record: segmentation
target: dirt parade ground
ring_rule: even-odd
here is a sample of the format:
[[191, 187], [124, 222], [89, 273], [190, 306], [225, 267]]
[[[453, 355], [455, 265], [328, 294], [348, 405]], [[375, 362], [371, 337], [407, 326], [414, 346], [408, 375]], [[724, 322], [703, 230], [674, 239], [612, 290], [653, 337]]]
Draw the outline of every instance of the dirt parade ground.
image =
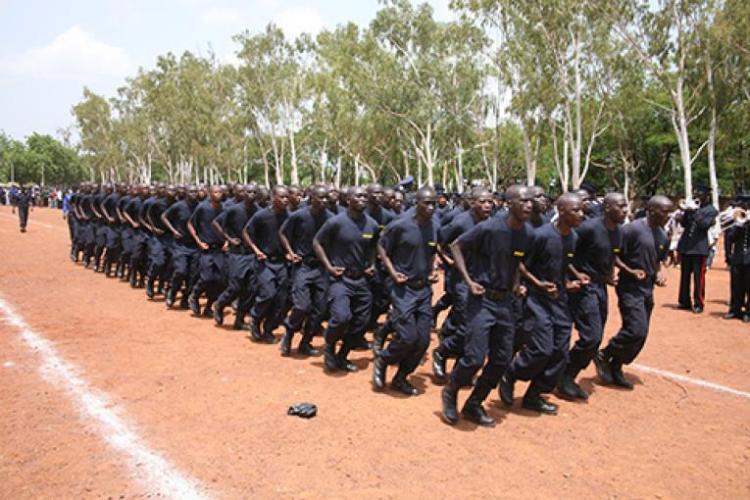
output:
[[[636, 386], [632, 392], [596, 385], [593, 365], [586, 372], [581, 385], [593, 393], [588, 403], [561, 402], [558, 416], [543, 416], [519, 409], [524, 385], [516, 388], [517, 403], [508, 411], [494, 392], [486, 407], [500, 423], [492, 430], [463, 421], [453, 428], [440, 421], [440, 386], [433, 384], [429, 363], [420, 366], [412, 380], [421, 392], [412, 398], [371, 390], [371, 352], [353, 352], [352, 358], [361, 370], [355, 374], [325, 375], [321, 358], [281, 358], [278, 346], [251, 343], [242, 332], [216, 327], [211, 319], [197, 319], [184, 310], [167, 310], [161, 298], [148, 302], [144, 292], [70, 262], [68, 230], [59, 210], [39, 209], [30, 214], [29, 233], [21, 234], [8, 206], [0, 210], [0, 264], [0, 498], [266, 498], [270, 497], [549, 498], [750, 498], [750, 324], [721, 319], [727, 308], [729, 275], [721, 257], [707, 275], [707, 308], [702, 316], [675, 309], [679, 271], [668, 269], [669, 286], [656, 290], [656, 305], [648, 341], [636, 364], [624, 369]], [[289, 405], [305, 401], [318, 405], [318, 416], [309, 420], [285, 415]], [[619, 328], [620, 319], [612, 293], [607, 337]]]

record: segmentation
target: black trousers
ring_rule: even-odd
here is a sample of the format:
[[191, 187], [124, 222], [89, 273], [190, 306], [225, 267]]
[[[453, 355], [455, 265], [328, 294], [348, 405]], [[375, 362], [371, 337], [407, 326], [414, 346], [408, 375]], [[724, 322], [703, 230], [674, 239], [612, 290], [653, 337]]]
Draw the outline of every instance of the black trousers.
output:
[[[681, 306], [687, 307], [696, 306], [705, 307], [705, 277], [707, 256], [681, 254], [681, 271], [679, 295], [678, 301]], [[691, 303], [690, 284], [691, 278], [693, 282], [692, 302]]]
[[730, 266], [731, 285], [730, 312], [739, 315], [743, 314], [743, 309], [745, 314], [750, 313], [750, 265], [736, 265], [734, 264]]
[[619, 308], [622, 320], [622, 325], [619, 331], [610, 341], [604, 352], [605, 356], [623, 364], [629, 364], [633, 362], [644, 346], [648, 335], [650, 320], [654, 305], [653, 289], [634, 287], [618, 287], [617, 291]]
[[29, 208], [27, 207], [18, 207], [18, 211], [20, 226], [21, 229], [25, 229], [27, 225], [28, 219]]

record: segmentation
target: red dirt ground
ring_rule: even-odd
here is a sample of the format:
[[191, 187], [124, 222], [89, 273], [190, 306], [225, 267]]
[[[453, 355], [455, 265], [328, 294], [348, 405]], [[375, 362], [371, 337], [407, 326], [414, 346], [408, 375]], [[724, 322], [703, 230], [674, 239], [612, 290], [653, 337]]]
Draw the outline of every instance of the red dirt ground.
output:
[[[114, 407], [136, 428], [145, 442], [203, 485], [209, 495], [220, 498], [257, 497], [368, 497], [649, 498], [750, 498], [750, 399], [721, 393], [627, 368], [628, 376], [638, 384], [632, 393], [594, 385], [590, 367], [582, 384], [593, 392], [589, 404], [561, 402], [559, 416], [538, 416], [515, 407], [507, 412], [494, 392], [487, 409], [500, 422], [495, 429], [484, 429], [464, 421], [452, 428], [440, 422], [440, 387], [432, 383], [428, 363], [419, 368], [413, 380], [423, 393], [409, 400], [389, 392], [378, 394], [370, 390], [371, 353], [353, 353], [360, 373], [336, 376], [324, 375], [321, 359], [281, 359], [277, 346], [252, 344], [241, 333], [214, 327], [211, 320], [192, 318], [186, 311], [167, 311], [162, 301], [147, 301], [144, 292], [86, 270], [68, 260], [68, 231], [58, 211], [39, 209], [31, 213], [29, 232], [21, 235], [8, 207], [0, 207], [0, 239], [3, 243], [0, 294], [40, 334], [53, 342], [61, 356], [78, 366], [93, 389], [106, 394]], [[101, 439], [94, 426], [80, 416], [67, 394], [41, 377], [39, 356], [26, 347], [15, 328], [0, 321], [0, 498], [142, 497], [159, 495], [137, 480], [127, 463]], [[750, 392], [750, 325], [722, 320], [728, 294], [728, 272], [720, 266], [708, 272], [707, 311], [701, 316], [671, 309], [676, 299], [677, 271], [669, 269], [669, 286], [656, 292], [657, 301], [650, 338], [637, 363]], [[285, 415], [288, 405], [303, 401], [316, 402], [320, 415], [309, 421]], [[607, 336], [619, 327], [619, 316], [613, 300]]]

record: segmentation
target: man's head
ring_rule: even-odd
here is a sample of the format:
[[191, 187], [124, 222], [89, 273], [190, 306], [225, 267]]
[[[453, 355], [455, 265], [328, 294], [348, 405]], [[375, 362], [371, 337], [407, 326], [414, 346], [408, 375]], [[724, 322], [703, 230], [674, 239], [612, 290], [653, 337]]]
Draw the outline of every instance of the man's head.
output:
[[556, 205], [558, 209], [559, 221], [569, 227], [574, 228], [580, 225], [580, 223], [584, 220], [583, 201], [579, 193], [569, 192], [567, 193], [563, 193], [557, 200]]
[[480, 186], [471, 189], [469, 196], [470, 204], [471, 208], [477, 217], [481, 219], [487, 218], [491, 213], [494, 201], [492, 194], [487, 188]]
[[661, 195], [656, 195], [651, 197], [648, 203], [647, 210], [647, 214], [650, 225], [654, 227], [662, 227], [667, 223], [673, 205], [671, 200], [665, 196]]
[[382, 184], [377, 183], [372, 183], [367, 188], [367, 196], [368, 202], [372, 205], [381, 205], [383, 201], [383, 197], [384, 193]]
[[532, 206], [533, 212], [537, 214], [541, 214], [545, 212], [547, 208], [547, 201], [544, 190], [539, 186], [529, 186], [528, 189], [532, 198], [533, 203]]
[[289, 204], [290, 208], [295, 209], [298, 207], [301, 201], [301, 197], [302, 191], [300, 187], [296, 185], [292, 185], [287, 188]]
[[700, 184], [697, 184], [693, 191], [693, 194], [696, 199], [698, 199], [701, 205], [702, 206], [710, 202], [711, 198], [712, 189], [708, 186]]
[[208, 192], [209, 194], [210, 200], [212, 204], [217, 205], [221, 203], [224, 193], [221, 185], [211, 185]]
[[628, 204], [627, 200], [623, 194], [612, 192], [605, 195], [603, 202], [604, 218], [616, 224], [621, 224], [625, 221], [628, 214]]
[[312, 188], [309, 195], [310, 205], [312, 211], [317, 212], [321, 212], [326, 209], [328, 201], [328, 192], [324, 185], [317, 185]]
[[533, 191], [526, 186], [518, 184], [509, 187], [505, 192], [505, 196], [510, 214], [516, 219], [522, 222], [526, 222], [529, 218], [532, 212], [533, 200]]
[[280, 213], [286, 210], [289, 203], [289, 192], [286, 187], [281, 185], [277, 185], [272, 188], [272, 207], [275, 212]]
[[367, 202], [367, 194], [363, 188], [359, 186], [351, 186], [347, 191], [347, 202], [349, 209], [350, 209], [358, 213], [363, 211]]
[[416, 199], [416, 212], [417, 218], [424, 220], [429, 220], [432, 216], [435, 210], [437, 201], [437, 196], [435, 190], [430, 187], [422, 187], [417, 191], [415, 199]]

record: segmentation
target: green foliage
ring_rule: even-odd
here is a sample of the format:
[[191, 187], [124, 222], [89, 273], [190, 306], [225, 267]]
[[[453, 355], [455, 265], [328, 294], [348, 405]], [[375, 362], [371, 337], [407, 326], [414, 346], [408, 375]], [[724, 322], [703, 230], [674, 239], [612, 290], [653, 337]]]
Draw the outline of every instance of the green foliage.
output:
[[27, 138], [26, 143], [11, 139], [4, 134], [0, 133], [0, 182], [4, 183], [13, 181], [20, 184], [35, 183], [66, 186], [72, 185], [85, 176], [85, 171], [77, 152], [49, 135], [33, 134]]

